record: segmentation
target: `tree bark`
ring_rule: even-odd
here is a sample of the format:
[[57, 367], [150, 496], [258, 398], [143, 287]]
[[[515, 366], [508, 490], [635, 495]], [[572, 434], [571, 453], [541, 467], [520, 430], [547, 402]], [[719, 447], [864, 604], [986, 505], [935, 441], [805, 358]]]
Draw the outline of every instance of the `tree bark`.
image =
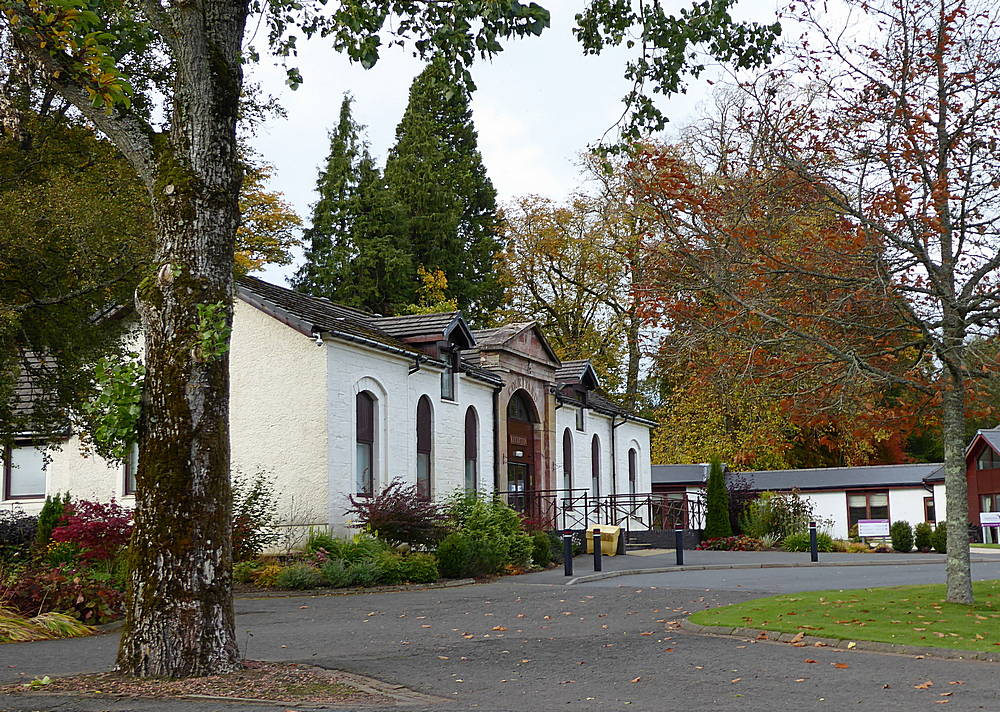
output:
[[948, 602], [968, 604], [973, 602], [969, 540], [968, 535], [968, 488], [965, 463], [964, 380], [961, 374], [952, 372], [947, 375], [948, 381], [942, 396], [942, 427], [945, 462], [945, 485], [947, 528], [947, 562], [946, 566], [947, 598]]
[[[231, 590], [231, 521], [228, 346], [232, 313], [234, 240], [239, 218], [238, 198], [242, 175], [237, 153], [236, 122], [241, 87], [240, 46], [247, 14], [245, 2], [205, 0], [171, 8], [172, 41], [177, 67], [169, 140], [157, 139], [154, 181], [150, 187], [159, 246], [154, 273], [142, 281], [135, 297], [144, 332], [146, 369], [137, 477], [136, 523], [130, 550], [131, 577], [126, 602], [126, 621], [118, 655], [118, 669], [133, 676], [194, 677], [231, 671], [239, 665]], [[216, 305], [222, 320], [205, 319], [198, 306]]]

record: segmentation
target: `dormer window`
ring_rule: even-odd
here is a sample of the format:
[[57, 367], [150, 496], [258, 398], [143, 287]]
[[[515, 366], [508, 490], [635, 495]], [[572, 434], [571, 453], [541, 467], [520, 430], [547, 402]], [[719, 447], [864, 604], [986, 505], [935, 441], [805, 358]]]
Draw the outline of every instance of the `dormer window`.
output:
[[452, 401], [456, 400], [456, 374], [458, 370], [458, 353], [455, 352], [447, 354], [445, 370], [441, 373], [441, 399]]

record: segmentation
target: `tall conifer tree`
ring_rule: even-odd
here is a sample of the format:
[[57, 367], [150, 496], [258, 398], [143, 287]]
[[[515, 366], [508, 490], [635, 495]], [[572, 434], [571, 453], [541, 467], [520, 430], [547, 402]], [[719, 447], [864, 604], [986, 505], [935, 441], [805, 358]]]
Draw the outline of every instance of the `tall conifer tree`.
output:
[[402, 215], [390, 197], [381, 174], [370, 155], [367, 144], [361, 134], [363, 128], [351, 116], [351, 96], [345, 95], [341, 105], [338, 124], [330, 133], [330, 148], [326, 163], [317, 180], [319, 198], [313, 207], [312, 224], [305, 232], [306, 260], [292, 281], [296, 289], [340, 303], [381, 313], [392, 313], [413, 300], [415, 273], [402, 230]]
[[410, 88], [409, 103], [396, 132], [396, 143], [389, 154], [385, 171], [386, 182], [394, 200], [404, 214], [404, 228], [414, 269], [421, 266], [430, 271], [441, 270], [447, 278], [449, 296], [474, 320], [483, 320], [491, 316], [501, 303], [503, 291], [494, 269], [495, 257], [500, 250], [495, 189], [487, 176], [478, 147], [477, 133], [473, 125], [467, 90], [454, 82], [448, 68], [441, 62], [431, 62], [415, 80]]

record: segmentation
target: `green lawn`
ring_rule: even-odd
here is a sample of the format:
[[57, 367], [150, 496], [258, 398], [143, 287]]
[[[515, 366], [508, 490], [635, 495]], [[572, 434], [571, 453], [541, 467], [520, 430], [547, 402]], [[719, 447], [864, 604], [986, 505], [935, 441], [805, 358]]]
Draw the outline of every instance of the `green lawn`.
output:
[[983, 548], [1000, 549], [1000, 544], [971, 544], [972, 547], [977, 548]]
[[692, 622], [704, 625], [743, 627], [844, 639], [866, 640], [967, 650], [1000, 652], [1000, 580], [974, 582], [975, 605], [966, 606], [944, 602], [945, 585], [931, 585], [834, 591], [820, 591], [770, 597], [698, 612], [691, 616]]

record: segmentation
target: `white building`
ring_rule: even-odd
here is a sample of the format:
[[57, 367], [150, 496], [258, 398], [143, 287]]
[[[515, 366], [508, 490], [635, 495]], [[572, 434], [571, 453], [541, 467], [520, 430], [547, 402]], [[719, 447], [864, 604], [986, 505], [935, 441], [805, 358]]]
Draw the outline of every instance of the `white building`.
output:
[[[557, 527], [564, 504], [579, 514], [584, 501], [613, 496], [626, 498], [650, 492], [649, 432], [654, 423], [632, 415], [601, 395], [593, 368], [584, 361], [560, 362], [533, 321], [473, 333], [459, 312], [382, 318], [248, 277], [239, 279], [230, 353], [231, 386], [230, 429], [233, 468], [252, 475], [260, 470], [273, 474], [285, 518], [295, 525], [344, 527], [348, 496], [378, 491], [396, 477], [416, 486], [422, 495], [440, 499], [461, 488], [502, 493], [528, 514]], [[4, 453], [3, 506], [19, 506], [28, 512], [38, 509], [45, 495], [69, 490], [75, 498], [132, 500], [132, 463], [120, 468], [81, 453], [79, 437], [69, 432], [46, 463], [37, 441], [26, 435]]]

